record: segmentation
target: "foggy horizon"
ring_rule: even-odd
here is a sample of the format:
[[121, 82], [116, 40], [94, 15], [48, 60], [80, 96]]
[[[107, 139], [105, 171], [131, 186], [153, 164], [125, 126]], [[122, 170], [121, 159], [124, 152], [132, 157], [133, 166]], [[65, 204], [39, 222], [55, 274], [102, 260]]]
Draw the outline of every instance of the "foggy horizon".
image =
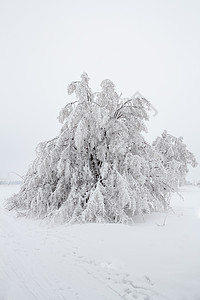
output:
[[[12, 0], [8, 2], [1, 1], [0, 19], [1, 45], [0, 55], [1, 65], [0, 77], [1, 81], [0, 95], [2, 111], [0, 121], [1, 134], [0, 167], [0, 178], [6, 178], [10, 172], [15, 172], [21, 175], [25, 175], [28, 168], [35, 158], [35, 150], [38, 143], [51, 139], [58, 135], [62, 125], [57, 120], [60, 111], [71, 98], [66, 93], [68, 84], [75, 80], [79, 80], [82, 72], [87, 72], [90, 78], [90, 85], [93, 91], [99, 91], [102, 80], [109, 78], [114, 82], [117, 92], [125, 97], [131, 96], [138, 91], [155, 107], [158, 113], [155, 117], [150, 112], [150, 119], [147, 123], [148, 131], [147, 140], [152, 141], [165, 130], [176, 137], [183, 136], [184, 142], [200, 164], [200, 144], [198, 133], [200, 123], [199, 112], [199, 105], [200, 92], [198, 88], [200, 75], [200, 22], [199, 17], [200, 3], [196, 1], [140, 1], [72, 1], [16, 1]], [[200, 181], [200, 165], [195, 169], [190, 171], [187, 179]]]

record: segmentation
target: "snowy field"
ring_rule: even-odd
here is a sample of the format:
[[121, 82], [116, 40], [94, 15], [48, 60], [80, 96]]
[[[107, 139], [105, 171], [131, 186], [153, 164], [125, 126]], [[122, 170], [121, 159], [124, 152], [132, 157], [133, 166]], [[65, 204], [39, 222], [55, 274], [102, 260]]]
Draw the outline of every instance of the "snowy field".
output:
[[52, 225], [44, 221], [32, 220], [24, 218], [18, 218], [14, 212], [9, 212], [4, 209], [4, 199], [19, 190], [19, 186], [0, 186], [0, 300], [30, 300], [34, 299], [47, 300], [117, 300], [124, 299], [129, 300], [133, 299], [154, 300], [170, 299], [175, 300], [200, 300], [200, 188], [186, 187], [181, 190], [184, 201], [176, 194], [172, 200], [172, 210], [168, 215], [159, 213], [150, 216], [138, 217], [133, 225], [95, 224], [77, 225]]

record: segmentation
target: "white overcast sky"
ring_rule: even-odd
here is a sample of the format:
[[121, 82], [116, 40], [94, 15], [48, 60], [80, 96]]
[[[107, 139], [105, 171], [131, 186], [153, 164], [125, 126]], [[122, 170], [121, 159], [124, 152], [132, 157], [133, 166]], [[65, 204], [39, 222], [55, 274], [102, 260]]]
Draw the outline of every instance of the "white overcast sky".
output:
[[[151, 118], [148, 125], [149, 133], [148, 140], [152, 140], [165, 129], [170, 133], [176, 136], [183, 136], [185, 142], [200, 162], [200, 141], [199, 137], [200, 121], [200, 1], [190, 0], [117, 0], [85, 1], [51, 0], [0, 0], [0, 103], [1, 112], [0, 117], [0, 177], [6, 177], [9, 172], [16, 172], [22, 175], [26, 173], [28, 167], [35, 157], [35, 149], [38, 143], [52, 138], [58, 135], [61, 126], [56, 119], [60, 110], [67, 101], [66, 91], [68, 83], [74, 80], [78, 80], [82, 72], [86, 71], [91, 79], [91, 86], [93, 90], [100, 90], [99, 85], [103, 79], [109, 78], [115, 83], [117, 91], [125, 96], [132, 96], [137, 90], [149, 100], [158, 111], [158, 115]], [[200, 166], [196, 170], [192, 170], [189, 179], [200, 179]]]

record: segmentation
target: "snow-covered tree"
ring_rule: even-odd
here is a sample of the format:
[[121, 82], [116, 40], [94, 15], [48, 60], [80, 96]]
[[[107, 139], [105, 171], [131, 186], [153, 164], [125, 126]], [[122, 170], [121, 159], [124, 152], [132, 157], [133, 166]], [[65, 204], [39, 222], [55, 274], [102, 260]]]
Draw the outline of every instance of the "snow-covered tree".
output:
[[184, 184], [186, 180], [185, 178], [188, 171], [188, 166], [197, 167], [197, 162], [193, 154], [188, 150], [186, 146], [183, 142], [183, 138], [181, 137], [177, 138], [167, 133], [166, 129], [162, 134], [161, 137], [157, 137], [157, 139], [153, 142], [153, 146], [157, 152], [161, 153], [161, 161], [166, 171], [168, 178], [169, 183], [175, 190], [180, 185]]
[[148, 213], [165, 208], [169, 205], [169, 198], [173, 189], [168, 180], [168, 173], [157, 141], [153, 147], [145, 141], [142, 132], [146, 131], [145, 121], [148, 120], [148, 111], [150, 107], [150, 103], [142, 97], [123, 98], [116, 93], [114, 83], [106, 78], [101, 84], [102, 91], [93, 93], [89, 85], [89, 78], [87, 74], [83, 73], [80, 81], [72, 82], [68, 87], [68, 95], [75, 94], [76, 100], [66, 105], [61, 111], [58, 119], [63, 124], [59, 136], [51, 140], [40, 144], [37, 149], [37, 157], [28, 171], [23, 185], [19, 193], [11, 198], [9, 202], [9, 207], [23, 208], [31, 215], [39, 217], [51, 216], [59, 221], [70, 222], [127, 222], [136, 214]]

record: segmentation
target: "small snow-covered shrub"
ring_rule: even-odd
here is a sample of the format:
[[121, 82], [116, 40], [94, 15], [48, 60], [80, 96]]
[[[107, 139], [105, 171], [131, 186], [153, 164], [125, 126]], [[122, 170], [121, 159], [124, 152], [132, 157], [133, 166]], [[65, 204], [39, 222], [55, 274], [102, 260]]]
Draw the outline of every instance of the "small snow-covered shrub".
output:
[[180, 185], [186, 184], [186, 175], [188, 172], [188, 166], [196, 167], [197, 163], [195, 158], [193, 154], [189, 151], [186, 146], [183, 142], [183, 138], [181, 137], [177, 138], [167, 133], [166, 129], [162, 134], [161, 137], [157, 137], [157, 139], [153, 142], [153, 146], [155, 150], [161, 154], [162, 160], [162, 164], [168, 174], [169, 184], [175, 189]]

